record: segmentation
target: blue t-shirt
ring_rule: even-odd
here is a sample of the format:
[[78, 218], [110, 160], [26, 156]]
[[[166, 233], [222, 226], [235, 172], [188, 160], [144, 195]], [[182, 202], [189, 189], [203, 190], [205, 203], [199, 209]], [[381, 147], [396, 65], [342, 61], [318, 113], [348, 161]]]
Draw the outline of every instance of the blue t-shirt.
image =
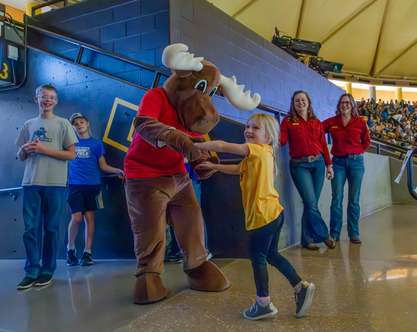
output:
[[94, 138], [91, 137], [87, 139], [78, 138], [79, 142], [75, 144], [76, 152], [76, 159], [69, 162], [68, 184], [75, 185], [96, 185], [101, 184], [98, 160], [105, 152], [102, 142]]

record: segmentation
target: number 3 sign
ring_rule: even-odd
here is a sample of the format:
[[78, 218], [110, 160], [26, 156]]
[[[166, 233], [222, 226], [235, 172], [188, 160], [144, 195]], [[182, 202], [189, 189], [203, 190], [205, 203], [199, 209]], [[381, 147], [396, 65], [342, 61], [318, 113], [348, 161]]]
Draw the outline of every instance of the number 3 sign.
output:
[[3, 68], [5, 69], [1, 70], [0, 68], [0, 79], [7, 79], [8, 77], [8, 67], [6, 63], [3, 63], [2, 69]]

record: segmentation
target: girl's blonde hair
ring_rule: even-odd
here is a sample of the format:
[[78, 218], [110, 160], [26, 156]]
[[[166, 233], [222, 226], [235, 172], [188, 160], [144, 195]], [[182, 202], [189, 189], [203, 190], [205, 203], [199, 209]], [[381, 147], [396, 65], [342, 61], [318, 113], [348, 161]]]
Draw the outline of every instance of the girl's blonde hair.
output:
[[251, 116], [250, 117], [247, 121], [248, 122], [252, 120], [254, 121], [260, 126], [265, 129], [266, 137], [266, 138], [270, 140], [270, 141], [269, 145], [274, 149], [278, 147], [279, 146], [279, 142], [280, 130], [278, 121], [272, 116], [267, 114], [261, 113], [256, 113]]
[[279, 147], [280, 128], [277, 119], [270, 115], [262, 113], [256, 113], [249, 117], [248, 122], [252, 120], [260, 126], [265, 129], [266, 138], [270, 140], [269, 145], [273, 148], [274, 169], [273, 174], [275, 179], [278, 173], [275, 158], [275, 149]]

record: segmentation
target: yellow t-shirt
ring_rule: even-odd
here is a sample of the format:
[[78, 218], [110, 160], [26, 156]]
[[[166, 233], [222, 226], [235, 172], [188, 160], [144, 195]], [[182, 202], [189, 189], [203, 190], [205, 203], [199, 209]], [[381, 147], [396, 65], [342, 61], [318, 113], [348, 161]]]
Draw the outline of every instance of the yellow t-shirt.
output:
[[246, 222], [246, 230], [251, 230], [259, 228], [269, 223], [277, 218], [283, 209], [279, 202], [279, 196], [274, 187], [274, 164], [275, 164], [272, 147], [266, 144], [255, 144], [247, 143], [250, 151], [248, 156], [245, 157], [241, 164], [240, 179], [240, 183], [242, 194], [242, 198]]

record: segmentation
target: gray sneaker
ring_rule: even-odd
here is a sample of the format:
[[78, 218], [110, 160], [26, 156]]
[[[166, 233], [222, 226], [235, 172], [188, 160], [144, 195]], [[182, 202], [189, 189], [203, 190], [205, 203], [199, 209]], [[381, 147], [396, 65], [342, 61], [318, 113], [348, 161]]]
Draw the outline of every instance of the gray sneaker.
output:
[[311, 283], [307, 286], [306, 287], [303, 283], [299, 293], [294, 293], [295, 300], [296, 304], [296, 312], [295, 317], [298, 318], [305, 316], [309, 310], [311, 306], [314, 294], [315, 288], [315, 284]]
[[243, 312], [243, 316], [247, 319], [252, 320], [258, 320], [260, 319], [274, 316], [278, 311], [272, 303], [271, 301], [267, 306], [263, 307], [258, 304], [258, 302], [255, 302], [250, 309]]
[[93, 265], [92, 255], [91, 254], [87, 252], [83, 252], [83, 254], [82, 258], [80, 262], [81, 266], [86, 266]]

